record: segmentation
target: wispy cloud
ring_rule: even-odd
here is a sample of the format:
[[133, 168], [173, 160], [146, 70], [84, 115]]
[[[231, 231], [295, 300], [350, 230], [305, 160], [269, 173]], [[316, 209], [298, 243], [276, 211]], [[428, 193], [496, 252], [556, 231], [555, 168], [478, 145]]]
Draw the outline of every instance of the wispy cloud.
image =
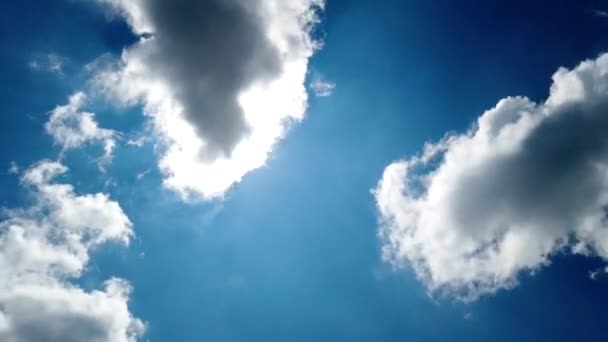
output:
[[589, 274], [590, 279], [594, 280], [598, 280], [601, 277], [606, 277], [604, 276], [608, 275], [608, 267], [604, 267], [604, 268], [597, 269], [593, 271], [590, 271]]
[[603, 10], [596, 9], [592, 11], [595, 16], [608, 18], [608, 12]]
[[321, 97], [326, 97], [332, 95], [334, 91], [336, 86], [335, 83], [333, 83], [328, 81], [316, 80], [311, 83], [311, 88], [316, 96]]
[[95, 114], [82, 109], [86, 102], [86, 95], [80, 91], [70, 96], [67, 104], [55, 107], [50, 113], [49, 119], [45, 125], [45, 130], [53, 139], [55, 144], [61, 147], [63, 152], [74, 149], [91, 142], [97, 141], [103, 143], [104, 154], [99, 159], [99, 166], [102, 171], [112, 161], [114, 149], [116, 144], [115, 139], [116, 134], [113, 130], [100, 128], [95, 118]]
[[147, 175], [151, 172], [151, 169], [149, 168], [145, 170], [136, 174], [136, 180], [139, 181], [140, 181]]
[[68, 59], [55, 53], [50, 53], [36, 56], [28, 62], [28, 66], [31, 70], [36, 71], [43, 71], [52, 73], [60, 75], [63, 75], [65, 66], [68, 62]]
[[8, 170], [8, 174], [15, 175], [19, 174], [20, 172], [20, 168], [16, 161], [11, 161]]

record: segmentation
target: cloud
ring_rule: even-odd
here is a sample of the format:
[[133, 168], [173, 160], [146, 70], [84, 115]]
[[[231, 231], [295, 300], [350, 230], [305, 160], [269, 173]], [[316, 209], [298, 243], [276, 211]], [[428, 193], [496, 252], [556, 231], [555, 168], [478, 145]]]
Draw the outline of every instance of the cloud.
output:
[[326, 97], [332, 95], [334, 90], [336, 86], [335, 84], [330, 82], [319, 80], [311, 82], [311, 87], [317, 97]]
[[608, 16], [608, 12], [603, 10], [595, 9], [594, 11], [593, 9], [593, 14], [598, 17], [607, 18]]
[[21, 183], [32, 193], [33, 203], [29, 208], [5, 210], [4, 220], [0, 222], [0, 340], [9, 342], [64, 341], [132, 342], [144, 333], [145, 324], [129, 312], [127, 302], [131, 288], [126, 281], [114, 278], [105, 281], [103, 289], [86, 291], [72, 282], [82, 274], [89, 260], [90, 251], [107, 242], [128, 243], [132, 235], [131, 223], [118, 204], [103, 194], [76, 195], [71, 185], [52, 182], [55, 178], [68, 171], [66, 167], [56, 162], [42, 161], [24, 172]]
[[432, 293], [442, 293], [468, 300], [516, 285], [518, 274], [524, 271], [532, 272], [549, 263], [552, 254], [562, 251], [598, 256], [608, 260], [608, 223], [606, 215], [608, 202], [608, 53], [593, 60], [584, 61], [571, 71], [561, 67], [554, 75], [549, 97], [544, 103], [535, 103], [524, 97], [507, 97], [478, 118], [476, 125], [466, 133], [449, 135], [437, 143], [428, 144], [420, 155], [393, 163], [387, 167], [374, 192], [381, 220], [380, 235], [383, 242], [384, 258], [397, 266], [410, 265]]
[[589, 272], [589, 278], [593, 280], [598, 280], [598, 278], [603, 277], [605, 277], [608, 273], [608, 266], [602, 267], [604, 268], [594, 270]]
[[36, 71], [44, 71], [60, 75], [63, 75], [64, 70], [65, 66], [68, 62], [68, 59], [59, 55], [55, 53], [51, 53], [35, 57], [28, 62], [28, 66], [31, 70]]
[[139, 147], [143, 147], [146, 143], [147, 139], [145, 136], [141, 136], [139, 137], [127, 140], [127, 144], [128, 146]]
[[45, 125], [45, 130], [53, 139], [55, 143], [61, 147], [63, 151], [74, 149], [80, 147], [85, 144], [95, 141], [101, 141], [103, 144], [104, 153], [100, 160], [100, 165], [101, 169], [111, 162], [115, 146], [114, 131], [98, 127], [94, 113], [87, 112], [81, 110], [86, 101], [86, 95], [80, 91], [70, 96], [68, 104], [56, 107], [50, 113], [49, 119]]
[[318, 45], [311, 37], [311, 29], [317, 22], [316, 10], [324, 6], [321, 0], [254, 0], [250, 1], [224, 0], [201, 1], [189, 0], [167, 1], [97, 0], [108, 5], [125, 18], [135, 33], [140, 35], [140, 41], [127, 48], [117, 66], [99, 72], [93, 83], [98, 89], [118, 102], [126, 105], [143, 104], [146, 114], [152, 118], [156, 133], [166, 148], [160, 162], [166, 186], [179, 192], [185, 197], [195, 195], [209, 198], [221, 196], [233, 184], [237, 182], [248, 172], [263, 165], [276, 142], [283, 137], [290, 122], [302, 120], [307, 104], [307, 95], [304, 85], [309, 59]]
[[18, 164], [14, 161], [11, 161], [8, 170], [8, 174], [14, 175], [19, 174], [20, 170], [20, 168]]
[[145, 170], [136, 174], [136, 180], [139, 181], [140, 181], [147, 175], [151, 172], [151, 169], [149, 168]]

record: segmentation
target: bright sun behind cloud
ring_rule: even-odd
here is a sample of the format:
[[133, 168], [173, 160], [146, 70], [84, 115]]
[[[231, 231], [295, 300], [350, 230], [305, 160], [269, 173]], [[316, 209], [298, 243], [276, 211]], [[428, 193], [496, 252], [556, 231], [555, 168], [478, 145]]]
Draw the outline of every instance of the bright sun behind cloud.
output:
[[[208, 199], [222, 197], [232, 185], [239, 182], [246, 173], [264, 165], [277, 141], [283, 138], [290, 124], [303, 119], [307, 104], [307, 93], [305, 87], [309, 59], [320, 44], [311, 37], [311, 31], [317, 22], [317, 11], [323, 8], [323, 2], [307, 0], [285, 2], [277, 1], [263, 1], [256, 7], [237, 5], [238, 11], [254, 11], [264, 19], [259, 24], [260, 34], [249, 39], [267, 40], [270, 52], [277, 56], [276, 65], [278, 71], [263, 71], [266, 65], [248, 66], [248, 59], [240, 59], [236, 68], [257, 68], [258, 75], [233, 89], [232, 97], [225, 100], [208, 97], [202, 92], [203, 101], [200, 106], [197, 101], [176, 96], [180, 91], [177, 84], [154, 67], [155, 56], [165, 52], [157, 52], [161, 47], [157, 45], [156, 30], [161, 35], [172, 30], [163, 30], [153, 19], [154, 7], [131, 1], [110, 1], [119, 14], [126, 15], [135, 33], [151, 30], [152, 37], [145, 36], [133, 46], [126, 49], [120, 62], [111, 70], [100, 70], [95, 83], [107, 92], [108, 96], [124, 104], [143, 104], [146, 114], [151, 117], [158, 137], [165, 147], [158, 165], [165, 176], [165, 185], [181, 194], [183, 198], [198, 197]], [[224, 121], [226, 116], [238, 114], [209, 111], [204, 102], [217, 101], [222, 103], [212, 108], [223, 108], [225, 101], [235, 101], [237, 110], [242, 111], [243, 131], [239, 132], [240, 138], [225, 146], [216, 146], [215, 142], [223, 139], [212, 138], [193, 121], [192, 117], [202, 117], [202, 121], [214, 123]], [[161, 63], [169, 70], [185, 67], [179, 65], [173, 66], [168, 58]], [[193, 81], [193, 86], [212, 82], [202, 75], [200, 79]], [[219, 43], [216, 54], [223, 54], [222, 49], [230, 47]], [[196, 102], [196, 107], [183, 101]], [[196, 44], [194, 39], [186, 44]], [[254, 71], [246, 71], [247, 76]], [[217, 85], [210, 83], [210, 88]]]

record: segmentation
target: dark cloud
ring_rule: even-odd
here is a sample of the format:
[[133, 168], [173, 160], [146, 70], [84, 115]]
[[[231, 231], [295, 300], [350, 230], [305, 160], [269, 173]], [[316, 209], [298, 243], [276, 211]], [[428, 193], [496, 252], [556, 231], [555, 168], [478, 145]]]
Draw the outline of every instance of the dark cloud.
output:
[[475, 168], [462, 175], [455, 189], [451, 192], [454, 197], [450, 201], [452, 217], [463, 226], [484, 230], [488, 227], [480, 222], [488, 223], [498, 210], [511, 217], [516, 217], [521, 222], [544, 222], [540, 227], [544, 229], [553, 229], [564, 226], [564, 221], [574, 225], [581, 212], [596, 202], [605, 191], [604, 169], [597, 167], [608, 163], [608, 114], [608, 101], [597, 105], [583, 106], [577, 103], [568, 104], [558, 108], [548, 117], [537, 125], [522, 142], [518, 152], [497, 158], [489, 158]]
[[41, 311], [45, 307], [39, 303], [36, 303], [29, 298], [20, 298], [19, 305], [22, 311], [18, 314], [12, 313], [14, 318], [15, 323], [9, 336], [4, 336], [8, 341], [38, 342], [42, 341], [47, 342], [80, 342], [84, 341], [95, 342], [104, 342], [111, 341], [111, 337], [105, 322], [94, 316], [87, 317], [85, 313], [72, 313], [58, 312], [52, 313]]
[[151, 40], [144, 42], [144, 60], [153, 73], [171, 86], [172, 95], [183, 107], [185, 116], [207, 143], [211, 159], [217, 152], [228, 156], [236, 144], [249, 130], [238, 101], [238, 94], [256, 81], [269, 79], [280, 73], [282, 62], [276, 48], [268, 39], [263, 15], [259, 11], [259, 1], [223, 0], [171, 0], [149, 0], [142, 3], [142, 10], [153, 30]]
[[312, 36], [313, 27], [319, 23], [318, 12], [324, 8], [324, 0], [213, 0], [201, 1], [177, 0], [173, 1], [151, 0], [96, 0], [111, 7], [113, 12], [123, 17], [141, 38], [136, 44], [126, 47], [119, 62], [97, 69], [91, 83], [94, 91], [121, 105], [142, 105], [144, 113], [151, 118], [155, 135], [161, 142], [161, 156], [159, 163], [167, 187], [178, 191], [183, 197], [198, 196], [209, 198], [222, 196], [234, 183], [238, 183], [247, 172], [262, 166], [270, 155], [276, 142], [284, 138], [291, 124], [304, 118], [308, 97], [305, 85], [309, 59], [320, 45]]

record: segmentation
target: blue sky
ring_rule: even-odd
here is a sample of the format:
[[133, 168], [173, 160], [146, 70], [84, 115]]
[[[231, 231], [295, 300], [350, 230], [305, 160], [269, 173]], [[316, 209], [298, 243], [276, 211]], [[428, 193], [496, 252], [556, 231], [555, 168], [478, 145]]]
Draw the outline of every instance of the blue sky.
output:
[[[295, 120], [276, 142], [264, 166], [249, 171], [220, 196], [208, 198], [199, 186], [200, 197], [183, 197], [184, 188], [167, 186], [167, 171], [158, 165], [164, 154], [161, 136], [151, 128], [159, 114], [144, 111], [145, 99], [125, 107], [97, 93], [99, 85], [90, 81], [104, 68], [119, 60], [123, 49], [134, 51], [139, 38], [120, 12], [96, 1], [64, 1], [4, 3], [0, 23], [0, 65], [3, 111], [0, 138], [0, 207], [27, 208], [41, 199], [34, 188], [43, 186], [22, 179], [42, 159], [56, 160], [70, 169], [55, 182], [72, 185], [77, 194], [106, 193], [132, 222], [133, 236], [128, 246], [109, 241], [93, 248], [80, 274], [59, 274], [57, 282], [81, 288], [85, 293], [102, 288], [105, 280], [116, 276], [131, 283], [128, 311], [147, 325], [140, 341], [513, 341], [545, 341], [598, 340], [605, 335], [608, 278], [601, 273], [593, 280], [588, 273], [603, 268], [606, 260], [599, 251], [576, 255], [565, 248], [552, 250], [549, 266], [534, 264], [514, 271], [518, 285], [502, 286], [465, 303], [449, 293], [428, 293], [433, 284], [404, 256], [401, 269], [381, 257], [385, 241], [378, 237], [380, 216], [373, 192], [389, 163], [418, 154], [426, 142], [437, 142], [448, 132], [462, 134], [503, 97], [521, 95], [541, 104], [549, 95], [553, 74], [562, 66], [572, 70], [584, 59], [595, 59], [608, 49], [608, 18], [602, 14], [608, 4], [601, 1], [553, 1], [465, 2], [457, 6], [451, 1], [398, 1], [328, 0], [313, 35], [323, 38], [323, 47], [307, 60], [308, 105], [303, 120]], [[99, 167], [103, 146], [99, 140], [66, 150], [44, 130], [53, 109], [67, 103], [69, 96], [77, 92], [87, 93], [86, 112], [93, 112], [100, 128], [113, 129], [116, 145], [110, 165]], [[46, 325], [38, 322], [41, 335], [1, 335], [9, 341], [56, 341], [44, 329], [53, 329], [53, 320]], [[331, 96], [314, 96], [310, 84], [317, 79], [336, 84]], [[99, 341], [127, 341], [101, 334]], [[14, 213], [7, 213], [4, 222], [16, 218]], [[127, 143], [142, 139], [143, 147]], [[578, 198], [566, 191], [557, 196]], [[20, 171], [8, 172], [13, 162]], [[561, 149], [570, 146], [566, 137]]]

